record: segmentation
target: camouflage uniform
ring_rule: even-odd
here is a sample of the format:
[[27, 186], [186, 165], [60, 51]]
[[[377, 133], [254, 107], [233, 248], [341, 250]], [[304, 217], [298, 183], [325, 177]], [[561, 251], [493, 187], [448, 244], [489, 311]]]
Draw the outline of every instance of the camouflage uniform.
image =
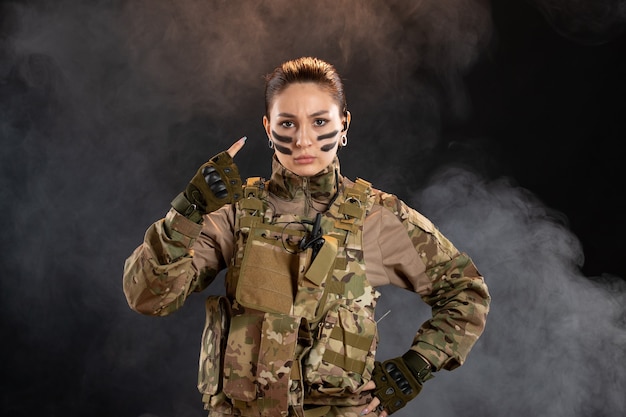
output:
[[[303, 415], [303, 409], [312, 409], [305, 414], [357, 416], [372, 396], [359, 388], [370, 379], [378, 339], [374, 314], [379, 286], [390, 284], [415, 292], [432, 307], [433, 316], [420, 327], [410, 347], [429, 361], [435, 370], [451, 370], [461, 365], [484, 328], [490, 300], [486, 285], [470, 258], [459, 251], [423, 216], [393, 195], [363, 186], [363, 180], [353, 182], [340, 175], [338, 159], [314, 178], [299, 177], [287, 170], [274, 158], [272, 176], [259, 199], [243, 199], [236, 206], [228, 205], [205, 216], [203, 225], [195, 224], [173, 210], [147, 230], [144, 241], [125, 262], [124, 291], [131, 308], [143, 314], [166, 315], [180, 308], [191, 293], [204, 290], [221, 270], [228, 268], [225, 297], [210, 296], [207, 300], [207, 325], [203, 334], [198, 385], [211, 416], [228, 415]], [[313, 218], [318, 211], [324, 213], [322, 224], [325, 242], [318, 257], [325, 260], [335, 256], [335, 262], [312, 262], [311, 250], [298, 250], [299, 241], [306, 236], [308, 229], [302, 222]], [[345, 204], [344, 190], [361, 190], [365, 196], [353, 206]], [[361, 221], [351, 213], [364, 209]], [[253, 192], [260, 187], [250, 187], [244, 194]], [[334, 327], [341, 328], [342, 334], [332, 331]]]

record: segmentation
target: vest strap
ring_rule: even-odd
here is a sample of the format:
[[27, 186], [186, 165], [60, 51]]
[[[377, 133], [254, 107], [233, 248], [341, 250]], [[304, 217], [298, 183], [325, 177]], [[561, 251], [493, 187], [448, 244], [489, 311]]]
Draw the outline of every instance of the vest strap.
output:
[[360, 336], [356, 334], [345, 331], [340, 327], [335, 327], [332, 331], [330, 337], [337, 340], [342, 341], [346, 345], [355, 347], [361, 350], [367, 351], [370, 347], [371, 343], [371, 339], [364, 337]]
[[354, 359], [348, 358], [343, 353], [339, 353], [328, 350], [324, 351], [323, 360], [329, 363], [340, 367], [346, 370], [354, 372], [361, 374], [365, 368], [365, 362]]

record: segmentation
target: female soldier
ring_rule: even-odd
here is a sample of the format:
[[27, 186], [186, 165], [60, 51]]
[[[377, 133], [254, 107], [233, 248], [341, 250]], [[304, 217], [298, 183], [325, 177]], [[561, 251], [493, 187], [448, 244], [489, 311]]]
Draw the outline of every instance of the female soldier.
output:
[[[225, 296], [208, 296], [206, 324], [202, 339], [198, 386], [210, 416], [386, 416], [400, 409], [419, 393], [424, 382], [440, 369], [451, 370], [461, 365], [484, 328], [490, 300], [486, 284], [469, 257], [455, 248], [430, 221], [395, 196], [376, 189], [360, 178], [353, 182], [340, 174], [337, 150], [346, 146], [351, 117], [340, 78], [333, 66], [317, 58], [305, 57], [283, 63], [266, 77], [264, 124], [270, 148], [274, 150], [271, 179], [249, 178], [243, 185], [233, 158], [244, 147], [245, 137], [201, 166], [184, 191], [173, 200], [171, 211], [147, 230], [144, 241], [125, 262], [123, 287], [130, 307], [143, 314], [162, 316], [179, 309], [191, 292], [204, 290], [221, 270], [227, 268]], [[404, 355], [381, 362], [374, 359], [378, 340], [375, 313], [379, 287], [388, 283], [414, 292], [432, 307], [432, 318], [423, 323]]]

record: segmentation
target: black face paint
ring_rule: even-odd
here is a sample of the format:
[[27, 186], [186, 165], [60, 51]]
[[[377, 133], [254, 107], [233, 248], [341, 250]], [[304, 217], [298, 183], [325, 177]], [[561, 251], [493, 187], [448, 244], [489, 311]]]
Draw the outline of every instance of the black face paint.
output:
[[338, 141], [335, 141], [329, 144], [321, 146], [320, 149], [321, 151], [328, 152], [330, 151], [336, 146], [337, 142]]
[[287, 155], [291, 155], [292, 153], [292, 151], [291, 150], [276, 143], [274, 143], [274, 147], [277, 152]]
[[291, 143], [293, 142], [293, 138], [288, 136], [283, 136], [278, 134], [274, 131], [272, 129], [272, 136], [273, 136], [275, 140], [285, 143]]
[[[278, 134], [274, 131], [272, 129], [272, 135], [275, 140], [284, 143], [291, 143], [293, 142], [293, 138], [287, 136], [283, 136]], [[289, 149], [274, 142], [274, 146], [277, 152], [287, 155], [291, 155], [292, 151]]]
[[335, 131], [325, 134], [318, 136], [317, 139], [318, 141], [331, 138], [337, 135], [338, 133], [338, 131], [336, 129]]

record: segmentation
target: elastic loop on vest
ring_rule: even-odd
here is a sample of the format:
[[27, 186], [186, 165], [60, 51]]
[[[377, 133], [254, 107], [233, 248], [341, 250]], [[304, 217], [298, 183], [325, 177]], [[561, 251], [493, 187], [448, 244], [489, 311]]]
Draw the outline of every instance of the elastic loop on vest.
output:
[[340, 367], [346, 370], [362, 374], [365, 367], [365, 362], [353, 359], [346, 357], [343, 353], [339, 353], [328, 350], [326, 350], [323, 356], [323, 360], [329, 363]]
[[338, 211], [345, 216], [347, 216], [360, 219], [364, 215], [364, 210], [359, 203], [358, 205], [351, 203], [346, 200], [346, 202], [342, 203]]
[[369, 338], [360, 336], [356, 334], [352, 333], [346, 331], [340, 327], [335, 327], [331, 332], [330, 337], [336, 340], [342, 341], [346, 345], [352, 346], [358, 348], [358, 349], [367, 351], [370, 347], [371, 343], [371, 339]]

